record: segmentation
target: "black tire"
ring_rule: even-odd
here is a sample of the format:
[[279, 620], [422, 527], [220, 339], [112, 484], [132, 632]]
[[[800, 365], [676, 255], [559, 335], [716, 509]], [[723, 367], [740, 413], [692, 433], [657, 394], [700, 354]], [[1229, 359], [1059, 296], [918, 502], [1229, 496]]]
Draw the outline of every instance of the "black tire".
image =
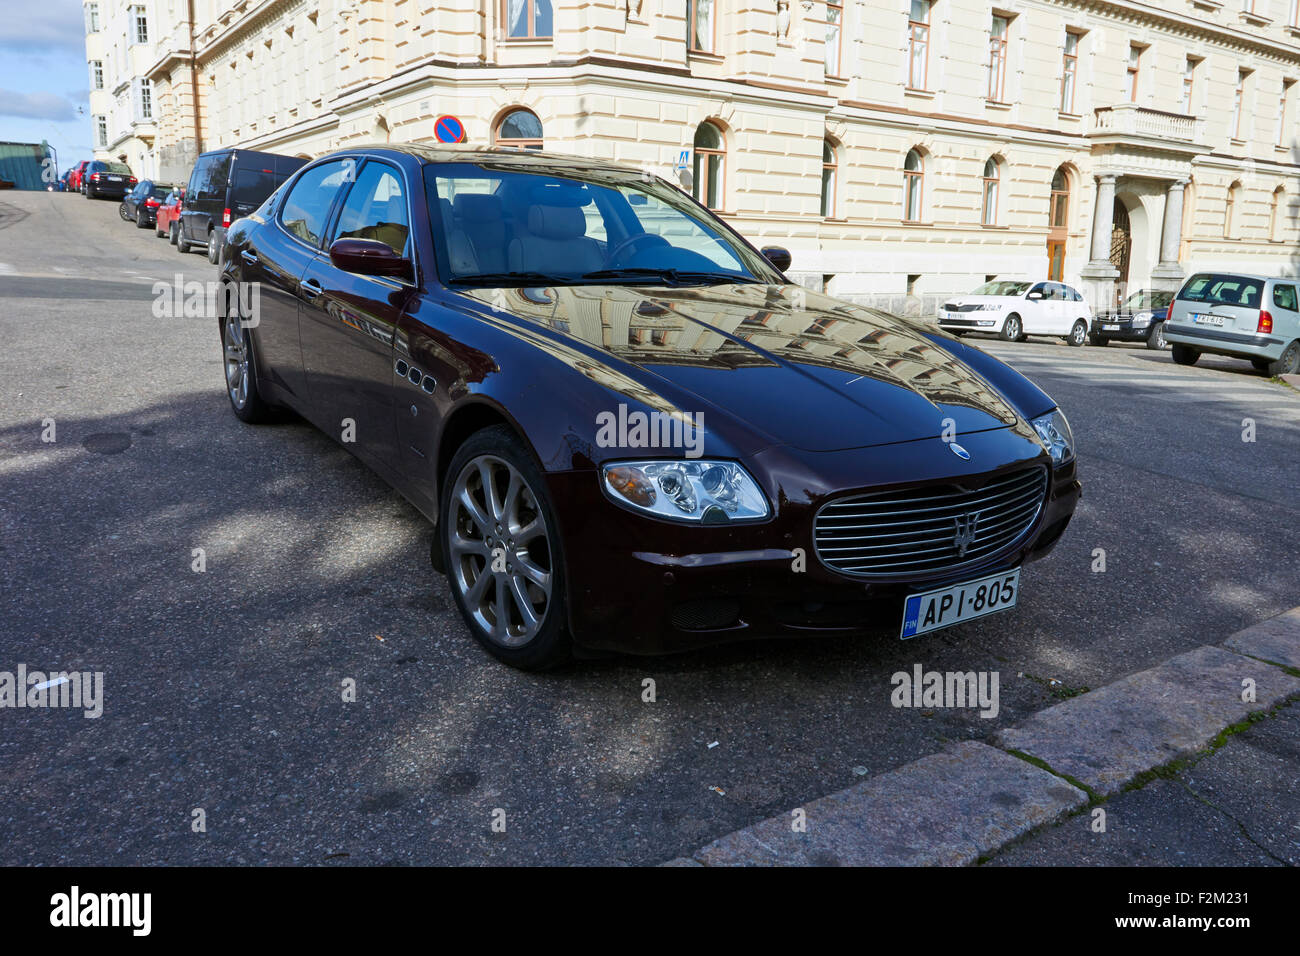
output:
[[184, 236], [183, 227], [178, 221], [177, 228], [177, 236], [176, 245], [177, 249], [180, 254], [186, 254], [190, 252], [191, 246]]
[[149, 228], [149, 224], [142, 211], [137, 209], [135, 220], [137, 228], [144, 229]]
[[1271, 361], [1265, 371], [1271, 378], [1283, 375], [1292, 375], [1300, 372], [1300, 340], [1295, 340], [1288, 344], [1276, 361]]
[[1013, 313], [1005, 319], [1002, 329], [999, 333], [999, 338], [1005, 341], [1018, 341], [1022, 339], [1022, 332], [1023, 328], [1021, 319], [1018, 314]]
[[[261, 397], [252, 337], [236, 315], [223, 317], [220, 327], [227, 397], [234, 413], [241, 421], [251, 424], [261, 424], [275, 420], [274, 409]], [[237, 388], [232, 386], [231, 363], [240, 361], [237, 356], [232, 355], [231, 346], [234, 341], [241, 342], [244, 353], [244, 359], [241, 370], [241, 379], [247, 383], [241, 397]], [[238, 300], [238, 296], [225, 298]]]
[[967, 334], [967, 332], [963, 330], [949, 330], [950, 334], [951, 334], [955, 337], [961, 338]]
[[1080, 347], [1084, 345], [1088, 338], [1087, 329], [1087, 325], [1081, 318], [1073, 325], [1070, 333], [1066, 338], [1067, 344], [1072, 347]]
[[216, 235], [214, 231], [209, 231], [208, 235], [207, 250], [207, 258], [210, 264], [216, 265], [220, 265], [220, 247], [216, 239]]
[[1164, 336], [1163, 327], [1163, 321], [1158, 321], [1153, 323], [1145, 342], [1146, 348], [1152, 350], [1162, 350], [1168, 346]]
[[160, 225], [156, 216], [155, 215], [154, 228], [155, 238], [164, 238], [166, 234], [165, 234]]
[[169, 225], [169, 243], [172, 245], [177, 245], [178, 239], [178, 224], [176, 221], [172, 221]]
[[127, 208], [125, 201], [122, 201], [119, 206], [119, 212], [120, 218], [124, 221], [133, 221], [133, 217]]
[[1183, 366], [1191, 366], [1196, 364], [1200, 357], [1200, 352], [1188, 346], [1178, 343], [1172, 343], [1171, 348], [1171, 353], [1174, 363]]
[[1262, 358], [1251, 358], [1251, 363], [1254, 368], [1259, 371], [1267, 371], [1271, 363], [1270, 360]]
[[[456, 451], [447, 470], [440, 505], [438, 535], [450, 590], [468, 629], [489, 654], [510, 666], [525, 670], [546, 670], [562, 664], [572, 657], [572, 642], [567, 630], [565, 607], [565, 579], [563, 559], [559, 544], [559, 530], [541, 472], [528, 449], [514, 431], [502, 424], [477, 431]], [[473, 571], [475, 580], [489, 572], [486, 555], [467, 552], [453, 558], [451, 547], [452, 534], [462, 537], [461, 529], [470, 530], [470, 541], [476, 529], [459, 524], [452, 514], [453, 492], [463, 472], [473, 476], [468, 467], [486, 457], [514, 470], [523, 480], [536, 507], [531, 510], [544, 520], [545, 558], [531, 548], [527, 554], [531, 562], [539, 565], [549, 560], [550, 592], [535, 634], [519, 646], [509, 646], [493, 639], [467, 608], [459, 577]], [[486, 586], [494, 591], [504, 578], [496, 577]], [[478, 560], [485, 561], [481, 568], [474, 568]]]
[[1089, 340], [1091, 345], [1099, 347], [1106, 347], [1109, 343], [1109, 338], [1101, 335], [1096, 335], [1094, 334], [1089, 336]]

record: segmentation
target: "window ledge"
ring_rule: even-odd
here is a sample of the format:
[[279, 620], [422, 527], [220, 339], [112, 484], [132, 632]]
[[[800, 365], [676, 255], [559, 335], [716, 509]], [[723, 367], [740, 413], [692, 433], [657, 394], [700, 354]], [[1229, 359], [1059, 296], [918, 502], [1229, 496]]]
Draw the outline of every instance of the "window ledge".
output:
[[934, 223], [933, 221], [918, 221], [900, 220], [899, 224], [903, 226], [912, 227], [933, 227]]
[[1191, 0], [1192, 5], [1199, 8], [1210, 11], [1217, 11], [1223, 7], [1221, 0]]
[[825, 75], [824, 80], [828, 83], [843, 85], [850, 82], [850, 77], [843, 75]]
[[725, 62], [725, 57], [721, 54], [709, 51], [697, 50], [688, 50], [687, 56], [688, 60], [697, 60], [714, 63], [721, 63]]
[[1300, 24], [1293, 24], [1284, 26], [1284, 31], [1292, 37], [1295, 38], [1300, 38]]
[[1008, 230], [1012, 228], [1008, 225], [998, 224], [987, 224], [981, 223], [980, 225], [982, 229], [999, 230]]
[[935, 91], [909, 87], [905, 87], [904, 90], [905, 95], [917, 98], [928, 99], [934, 99], [936, 95]]
[[1241, 139], [1235, 138], [1231, 138], [1230, 142], [1232, 146], [1237, 147], [1242, 147], [1246, 146], [1246, 141]]
[[1012, 110], [1013, 104], [1006, 102], [986, 99], [985, 104], [986, 108], [992, 109], [1005, 112]]
[[1256, 13], [1245, 11], [1241, 11], [1239, 16], [1242, 21], [1254, 26], [1261, 27], [1266, 26], [1272, 23], [1272, 18]]
[[823, 222], [829, 224], [847, 224], [850, 220], [845, 217], [838, 217], [831, 216], [827, 217], [823, 217]]
[[553, 37], [502, 37], [500, 42], [506, 45], [513, 46], [549, 46], [553, 44]]
[[1058, 111], [1058, 118], [1060, 119], [1072, 121], [1078, 121], [1082, 119], [1082, 114], [1071, 113], [1060, 111]]

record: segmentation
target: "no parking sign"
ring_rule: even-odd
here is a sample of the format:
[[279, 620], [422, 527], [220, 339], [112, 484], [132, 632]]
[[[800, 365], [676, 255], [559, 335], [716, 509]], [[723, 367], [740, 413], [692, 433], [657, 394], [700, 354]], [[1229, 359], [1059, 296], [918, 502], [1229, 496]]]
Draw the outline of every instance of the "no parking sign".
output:
[[435, 121], [435, 138], [442, 143], [463, 143], [466, 139], [466, 134], [464, 124], [458, 117], [451, 115], [441, 115]]

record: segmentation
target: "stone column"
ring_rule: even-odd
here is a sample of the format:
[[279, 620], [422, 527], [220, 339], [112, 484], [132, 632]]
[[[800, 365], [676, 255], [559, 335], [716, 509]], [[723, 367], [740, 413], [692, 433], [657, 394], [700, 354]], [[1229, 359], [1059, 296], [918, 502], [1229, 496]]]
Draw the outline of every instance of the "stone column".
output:
[[1163, 220], [1163, 228], [1159, 262], [1151, 273], [1153, 287], [1174, 291], [1181, 285], [1184, 274], [1178, 260], [1181, 241], [1182, 218], [1186, 180], [1179, 179], [1168, 185]]
[[1120, 273], [1110, 260], [1110, 248], [1113, 224], [1116, 176], [1111, 174], [1097, 176], [1097, 193], [1095, 215], [1092, 234], [1090, 261], [1080, 272], [1083, 293], [1096, 314], [1114, 309], [1115, 299], [1115, 281]]

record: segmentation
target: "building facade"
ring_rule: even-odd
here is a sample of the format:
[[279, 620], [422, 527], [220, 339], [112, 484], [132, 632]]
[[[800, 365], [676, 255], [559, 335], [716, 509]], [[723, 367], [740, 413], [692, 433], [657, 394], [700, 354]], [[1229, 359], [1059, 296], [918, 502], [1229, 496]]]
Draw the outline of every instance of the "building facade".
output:
[[791, 274], [808, 286], [903, 312], [931, 314], [937, 300], [995, 277], [1060, 277], [1105, 305], [1120, 288], [1173, 287], [1191, 270], [1209, 268], [1295, 273], [1298, 253], [1300, 20], [1294, 0], [636, 0], [147, 0], [134, 6], [156, 27], [139, 68], [152, 96], [151, 159], [164, 179], [183, 180], [198, 150], [232, 145], [306, 156], [365, 141], [432, 141], [436, 118], [449, 113], [463, 120], [467, 139], [621, 160], [682, 181], [756, 244], [785, 244], [795, 256]]
[[84, 5], [93, 153], [95, 159], [120, 161], [129, 164], [136, 176], [142, 178], [157, 178], [155, 105], [151, 83], [144, 72], [151, 62], [155, 43], [154, 28], [157, 21], [148, 4], [126, 0], [89, 0]]

